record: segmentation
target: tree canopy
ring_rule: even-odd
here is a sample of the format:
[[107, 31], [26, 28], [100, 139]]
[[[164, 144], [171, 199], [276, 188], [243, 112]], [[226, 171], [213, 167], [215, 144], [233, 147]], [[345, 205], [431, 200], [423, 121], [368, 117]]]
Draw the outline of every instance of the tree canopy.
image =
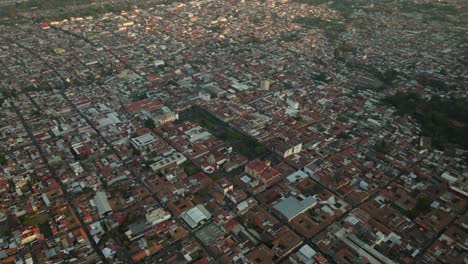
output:
[[398, 115], [410, 115], [416, 118], [421, 125], [422, 131], [422, 135], [431, 137], [433, 143], [436, 148], [442, 148], [446, 143], [459, 144], [463, 149], [468, 149], [468, 99], [464, 98], [442, 98], [438, 96], [433, 96], [429, 99], [424, 99], [418, 94], [414, 92], [410, 92], [404, 93], [400, 92], [386, 98], [385, 97], [384, 101], [396, 107]]

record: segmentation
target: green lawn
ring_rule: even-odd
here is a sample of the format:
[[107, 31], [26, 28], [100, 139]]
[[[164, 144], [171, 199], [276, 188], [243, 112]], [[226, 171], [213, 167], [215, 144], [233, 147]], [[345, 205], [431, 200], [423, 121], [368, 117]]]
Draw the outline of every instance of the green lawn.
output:
[[48, 220], [51, 216], [50, 217], [49, 213], [44, 212], [42, 213], [36, 214], [28, 216], [21, 218], [21, 222], [24, 224], [32, 225], [38, 227], [39, 227], [40, 232], [47, 238], [48, 238], [52, 237], [52, 233]]
[[188, 160], [179, 166], [182, 167], [185, 172], [186, 173], [190, 176], [195, 174], [201, 171], [201, 169], [195, 165], [192, 161]]
[[25, 224], [31, 224], [29, 225], [39, 226], [39, 225], [44, 223], [47, 222], [50, 217], [50, 215], [49, 214], [44, 212], [45, 213], [33, 214], [35, 215], [25, 216], [22, 220], [21, 222]]

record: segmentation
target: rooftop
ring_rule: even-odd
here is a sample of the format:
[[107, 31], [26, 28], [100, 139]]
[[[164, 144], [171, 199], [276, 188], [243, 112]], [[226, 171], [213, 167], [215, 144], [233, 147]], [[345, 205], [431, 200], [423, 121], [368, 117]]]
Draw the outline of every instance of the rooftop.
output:
[[293, 196], [289, 196], [276, 204], [273, 207], [279, 212], [289, 221], [291, 220], [300, 214], [313, 207], [317, 204], [317, 200], [313, 197], [309, 196], [302, 199], [299, 199]]

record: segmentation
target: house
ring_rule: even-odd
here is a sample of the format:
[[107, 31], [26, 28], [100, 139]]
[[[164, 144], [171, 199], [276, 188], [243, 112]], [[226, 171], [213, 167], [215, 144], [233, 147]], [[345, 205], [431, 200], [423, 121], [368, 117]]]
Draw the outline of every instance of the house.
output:
[[233, 191], [233, 184], [227, 181], [226, 179], [222, 178], [217, 182], [216, 189], [225, 195], [230, 191]]
[[250, 175], [254, 177], [262, 182], [267, 185], [270, 185], [280, 179], [281, 175], [282, 174], [275, 169], [271, 167], [269, 161], [268, 163], [257, 159], [246, 164], [245, 168], [245, 172]]
[[255, 199], [251, 198], [248, 199], [241, 202], [236, 205], [236, 210], [238, 215], [241, 215], [245, 213], [249, 210], [257, 205], [257, 201]]

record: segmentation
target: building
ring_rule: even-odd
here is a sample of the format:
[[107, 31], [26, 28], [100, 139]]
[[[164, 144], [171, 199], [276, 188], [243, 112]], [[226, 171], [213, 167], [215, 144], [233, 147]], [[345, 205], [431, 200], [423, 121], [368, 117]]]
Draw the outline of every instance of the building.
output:
[[216, 186], [216, 189], [225, 195], [229, 192], [234, 190], [233, 184], [229, 182], [223, 178], [217, 182]]
[[49, 207], [51, 204], [50, 200], [48, 198], [46, 193], [43, 193], [41, 196], [42, 200], [44, 201], [45, 205]]
[[298, 110], [299, 108], [299, 103], [289, 98], [286, 101], [287, 105], [288, 103], [288, 108], [295, 110]]
[[284, 141], [277, 139], [279, 140], [274, 140], [272, 147], [273, 152], [274, 152], [284, 158], [285, 158], [291, 155], [300, 153], [302, 150], [302, 142]]
[[302, 196], [299, 199], [293, 196], [286, 197], [288, 198], [283, 199], [272, 207], [283, 216], [288, 222], [295, 218], [297, 216], [305, 212], [309, 209], [313, 207], [317, 204], [317, 200], [311, 196], [306, 197]]
[[270, 185], [280, 179], [281, 175], [281, 173], [274, 169], [275, 168], [270, 167], [269, 163], [256, 159], [246, 164], [245, 168], [245, 172], [250, 175], [254, 177], [262, 182], [267, 185]]
[[151, 225], [155, 225], [168, 220], [170, 219], [171, 215], [170, 213], [166, 211], [162, 208], [158, 208], [145, 215], [147, 222], [151, 224]]
[[322, 169], [327, 168], [328, 166], [324, 160], [320, 159], [316, 159], [308, 164], [303, 168], [303, 171], [309, 175], [309, 177], [310, 177], [315, 180], [320, 181], [319, 177], [315, 174]]
[[148, 133], [141, 136], [134, 138], [131, 139], [131, 144], [137, 149], [141, 151], [142, 150], [147, 146], [151, 144], [156, 141], [156, 138], [150, 133]]
[[82, 157], [91, 155], [93, 152], [92, 148], [90, 147], [91, 143], [89, 142], [79, 142], [81, 143], [76, 143], [71, 146], [71, 150], [74, 155], [78, 157]]
[[302, 180], [309, 177], [309, 175], [301, 170], [294, 172], [287, 176], [286, 179], [290, 182], [292, 183], [301, 181]]
[[204, 85], [201, 87], [201, 91], [205, 92], [203, 93], [208, 93], [210, 96], [210, 98], [219, 98], [226, 94], [227, 92], [224, 90], [216, 86], [217, 85], [213, 83], [209, 83], [209, 84]]
[[96, 193], [94, 197], [94, 202], [97, 208], [99, 216], [101, 218], [107, 215], [112, 212], [112, 209], [108, 201], [106, 192], [102, 192], [102, 191]]
[[149, 111], [143, 110], [139, 113], [143, 114], [141, 116], [142, 120], [151, 119], [153, 120], [155, 124], [159, 126], [160, 125], [177, 120], [178, 120], [179, 116], [178, 113], [175, 112], [166, 106], [162, 106], [158, 109], [153, 111]]
[[264, 80], [261, 80], [260, 85], [260, 90], [268, 91], [270, 88], [270, 80], [266, 79], [262, 79]]
[[187, 160], [185, 156], [178, 152], [173, 151], [172, 153], [161, 156], [157, 158], [156, 157], [157, 161], [150, 165], [150, 168], [154, 171], [158, 171], [165, 168], [175, 165], [179, 165], [181, 164]]
[[171, 122], [179, 119], [179, 117], [178, 113], [172, 111], [168, 108], [167, 107], [163, 107], [162, 110], [163, 112], [159, 114], [155, 114], [153, 119], [157, 125], [161, 125], [167, 123], [167, 122]]
[[211, 94], [209, 92], [202, 90], [200, 91], [199, 92], [199, 98], [205, 101], [210, 101], [211, 99]]
[[395, 262], [388, 258], [372, 247], [362, 241], [344, 228], [337, 230], [334, 234], [337, 238], [341, 239], [341, 241], [355, 251], [361, 256], [366, 257], [370, 263], [396, 264]]
[[182, 213], [180, 217], [181, 217], [184, 222], [191, 228], [193, 229], [199, 225], [199, 224], [203, 223], [211, 218], [211, 212], [210, 214], [204, 206], [200, 204]]
[[110, 113], [108, 113], [107, 116], [98, 120], [98, 128], [102, 128], [106, 127], [110, 125], [114, 125], [120, 123], [121, 121], [119, 118], [118, 114], [114, 112]]
[[49, 23], [43, 22], [39, 24], [40, 28], [43, 29], [50, 29], [50, 27]]
[[134, 102], [125, 105], [125, 109], [131, 114], [135, 114], [139, 112], [144, 110], [148, 112], [155, 111], [161, 108], [162, 106], [161, 102], [157, 100], [148, 99], [145, 99]]
[[250, 252], [246, 255], [246, 259], [245, 262], [249, 264], [267, 264], [274, 263], [274, 259], [275, 255], [273, 250], [269, 248], [264, 244], [259, 245], [261, 246], [256, 247]]
[[297, 254], [300, 260], [304, 263], [314, 263], [314, 256], [317, 254], [315, 250], [308, 245], [307, 244], [300, 248]]
[[255, 199], [251, 198], [248, 199], [241, 202], [236, 205], [236, 210], [238, 215], [241, 215], [245, 213], [249, 210], [257, 205], [257, 201]]

